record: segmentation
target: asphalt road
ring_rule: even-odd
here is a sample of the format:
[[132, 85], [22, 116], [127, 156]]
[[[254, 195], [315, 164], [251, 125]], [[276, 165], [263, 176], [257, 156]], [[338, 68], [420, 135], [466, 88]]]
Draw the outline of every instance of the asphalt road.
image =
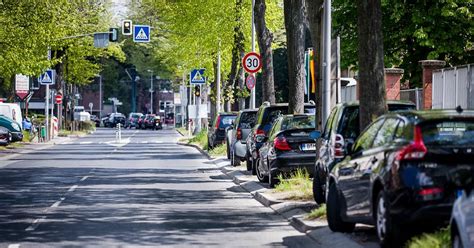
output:
[[114, 129], [100, 129], [92, 135], [5, 160], [0, 158], [0, 247], [134, 247], [138, 246], [207, 247], [211, 246], [228, 247], [260, 247], [264, 246], [315, 247], [314, 241], [292, 228], [287, 221], [256, 201], [246, 192], [221, 173], [216, 167], [195, 149], [175, 144], [179, 136], [174, 130], [149, 131], [141, 130], [124, 130], [121, 143], [116, 143]]

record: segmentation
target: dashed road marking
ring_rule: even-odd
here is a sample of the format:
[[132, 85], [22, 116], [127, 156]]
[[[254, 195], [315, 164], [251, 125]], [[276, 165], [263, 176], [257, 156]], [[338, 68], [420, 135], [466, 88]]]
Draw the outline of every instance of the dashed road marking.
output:
[[79, 185], [73, 185], [72, 187], [68, 189], [68, 192], [72, 192], [75, 191], [78, 186]]
[[7, 247], [10, 248], [20, 248], [20, 244], [11, 244]]
[[89, 141], [85, 141], [83, 142], [78, 143], [82, 145], [92, 144], [94, 142]]
[[87, 180], [85, 179], [89, 178], [89, 176], [85, 176], [79, 180], [82, 181], [80, 182]]
[[35, 220], [30, 226], [25, 229], [25, 231], [34, 231], [40, 224], [40, 223], [46, 219], [46, 216], [44, 216], [40, 218]]
[[51, 207], [51, 208], [55, 208], [59, 207], [59, 205], [63, 202], [61, 201], [56, 201]]

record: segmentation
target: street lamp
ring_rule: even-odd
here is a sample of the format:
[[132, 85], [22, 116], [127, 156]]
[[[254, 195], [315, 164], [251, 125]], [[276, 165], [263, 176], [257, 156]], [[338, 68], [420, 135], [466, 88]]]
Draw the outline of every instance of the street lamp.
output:
[[150, 114], [153, 114], [153, 70], [148, 69], [147, 71], [151, 73], [150, 78], [150, 100], [151, 98], [150, 103]]

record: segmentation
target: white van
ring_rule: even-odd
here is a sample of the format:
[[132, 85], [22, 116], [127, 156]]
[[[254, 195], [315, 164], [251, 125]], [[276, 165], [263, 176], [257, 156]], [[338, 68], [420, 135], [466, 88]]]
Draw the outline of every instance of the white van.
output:
[[17, 122], [20, 126], [21, 128], [22, 124], [22, 120], [23, 121], [21, 109], [19, 105], [20, 104], [12, 103], [0, 103], [0, 114], [3, 115], [4, 115], [12, 119]]

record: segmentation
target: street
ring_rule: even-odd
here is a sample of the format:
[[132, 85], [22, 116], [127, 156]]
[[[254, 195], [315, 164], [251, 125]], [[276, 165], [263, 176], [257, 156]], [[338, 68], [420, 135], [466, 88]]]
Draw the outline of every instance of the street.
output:
[[212, 163], [194, 148], [178, 145], [179, 134], [173, 128], [158, 131], [138, 130], [124, 130], [121, 143], [115, 142], [115, 130], [99, 128], [94, 134], [14, 157], [0, 159], [0, 247], [73, 247], [184, 246], [256, 247], [269, 246], [313, 247], [317, 244], [304, 234], [298, 232], [282, 217], [254, 200], [250, 194], [237, 186]]

